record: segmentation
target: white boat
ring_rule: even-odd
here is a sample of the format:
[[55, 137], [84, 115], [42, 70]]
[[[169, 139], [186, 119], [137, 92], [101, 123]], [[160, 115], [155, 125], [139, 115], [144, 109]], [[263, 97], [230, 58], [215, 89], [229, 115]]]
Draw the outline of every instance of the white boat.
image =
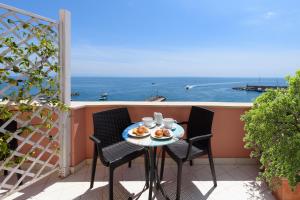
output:
[[104, 97], [100, 96], [99, 99], [101, 101], [103, 101], [107, 100], [107, 97]]
[[105, 92], [101, 94], [98, 100], [103, 101], [107, 100], [108, 94], [109, 93]]
[[161, 102], [166, 101], [167, 98], [163, 96], [155, 95], [157, 96], [152, 96], [147, 99], [146, 100], [146, 101], [155, 102]]
[[105, 92], [101, 94], [101, 97], [107, 97], [109, 95], [107, 94], [109, 93]]
[[193, 86], [191, 85], [186, 85], [185, 88], [187, 90], [189, 90], [193, 88]]

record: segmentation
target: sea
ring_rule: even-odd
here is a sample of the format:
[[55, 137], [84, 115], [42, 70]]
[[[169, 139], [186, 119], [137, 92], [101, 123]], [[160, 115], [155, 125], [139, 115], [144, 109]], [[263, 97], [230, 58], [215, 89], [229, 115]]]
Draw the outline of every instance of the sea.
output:
[[72, 101], [100, 101], [99, 98], [104, 92], [108, 94], [106, 101], [144, 101], [148, 99], [152, 96], [158, 95], [166, 97], [166, 101], [191, 101], [214, 102], [252, 102], [262, 93], [253, 91], [244, 91], [231, 89], [234, 87], [240, 87], [248, 85], [284, 86], [287, 85], [285, 78], [234, 78], [188, 77], [154, 77], [140, 78], [130, 77], [71, 77], [71, 89], [72, 93], [77, 93], [78, 96], [71, 96]]

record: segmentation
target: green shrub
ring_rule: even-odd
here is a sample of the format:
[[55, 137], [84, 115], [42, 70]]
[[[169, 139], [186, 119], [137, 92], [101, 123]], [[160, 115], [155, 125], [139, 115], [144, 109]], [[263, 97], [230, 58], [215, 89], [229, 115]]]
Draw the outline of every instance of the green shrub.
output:
[[263, 180], [267, 181], [272, 188], [275, 189], [280, 178], [287, 178], [290, 185], [294, 188], [299, 181], [300, 163], [300, 71], [297, 71], [295, 77], [287, 77], [288, 85], [288, 89], [283, 89], [269, 90], [258, 97], [255, 101], [252, 109], [244, 114], [241, 119], [245, 122], [245, 128], [246, 134], [244, 138], [245, 143], [245, 147], [252, 150], [251, 157], [255, 157], [259, 159], [262, 165], [262, 171], [259, 177]]

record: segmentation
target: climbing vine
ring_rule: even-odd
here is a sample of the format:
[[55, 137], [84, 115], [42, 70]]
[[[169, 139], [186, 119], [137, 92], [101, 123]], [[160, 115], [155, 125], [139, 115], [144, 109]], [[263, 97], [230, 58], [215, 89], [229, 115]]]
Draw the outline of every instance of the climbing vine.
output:
[[[53, 123], [58, 117], [57, 113], [61, 111], [67, 111], [68, 109], [60, 99], [60, 87], [59, 83], [60, 69], [58, 59], [59, 49], [57, 32], [52, 28], [56, 26], [52, 24], [27, 23], [17, 20], [7, 19], [5, 23], [7, 24], [6, 31], [11, 29], [10, 34], [5, 34], [4, 27], [0, 27], [0, 32], [2, 36], [0, 39], [0, 97], [2, 101], [0, 104], [0, 120], [5, 121], [9, 120], [14, 117], [19, 118], [28, 123], [18, 124], [17, 133], [27, 135], [36, 131], [40, 134], [47, 134], [48, 142], [53, 143], [53, 149], [59, 151], [59, 145], [54, 143], [53, 140], [53, 136], [45, 131], [53, 128]], [[10, 156], [12, 151], [9, 147], [9, 143], [13, 137], [11, 132], [6, 131], [0, 135], [0, 160], [4, 160]], [[14, 157], [13, 161], [9, 160], [5, 165], [9, 166], [23, 162], [29, 157], [34, 155], [41, 150], [37, 148], [32, 148], [23, 156]], [[38, 113], [38, 121], [36, 118], [32, 113]], [[35, 119], [37, 122], [33, 123]]]

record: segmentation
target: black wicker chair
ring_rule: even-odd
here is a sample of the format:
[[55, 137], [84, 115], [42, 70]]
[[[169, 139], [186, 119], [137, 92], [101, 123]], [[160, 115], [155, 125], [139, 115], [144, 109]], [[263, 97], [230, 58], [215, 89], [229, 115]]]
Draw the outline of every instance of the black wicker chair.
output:
[[91, 177], [90, 188], [93, 188], [97, 159], [98, 155], [104, 166], [109, 167], [109, 199], [112, 200], [113, 198], [113, 177], [114, 169], [123, 164], [128, 163], [130, 167], [130, 161], [144, 154], [145, 166], [146, 186], [148, 186], [148, 161], [148, 153], [145, 148], [127, 142], [122, 139], [122, 133], [125, 128], [132, 124], [130, 118], [127, 108], [119, 108], [115, 109], [96, 113], [93, 114], [94, 130], [94, 135], [89, 138], [94, 141], [94, 151]]
[[181, 186], [181, 182], [182, 166], [184, 162], [189, 161], [192, 166], [192, 159], [196, 158], [203, 155], [208, 155], [211, 171], [215, 188], [217, 184], [214, 166], [212, 155], [211, 146], [211, 139], [212, 135], [211, 131], [214, 113], [211, 111], [198, 107], [193, 106], [189, 117], [189, 121], [180, 123], [181, 124], [187, 124], [187, 140], [181, 140], [177, 142], [167, 146], [163, 147], [161, 167], [160, 180], [162, 180], [164, 171], [165, 152], [167, 152], [170, 156], [177, 164], [178, 168], [177, 181], [177, 188], [176, 199], [179, 200], [180, 198]]

